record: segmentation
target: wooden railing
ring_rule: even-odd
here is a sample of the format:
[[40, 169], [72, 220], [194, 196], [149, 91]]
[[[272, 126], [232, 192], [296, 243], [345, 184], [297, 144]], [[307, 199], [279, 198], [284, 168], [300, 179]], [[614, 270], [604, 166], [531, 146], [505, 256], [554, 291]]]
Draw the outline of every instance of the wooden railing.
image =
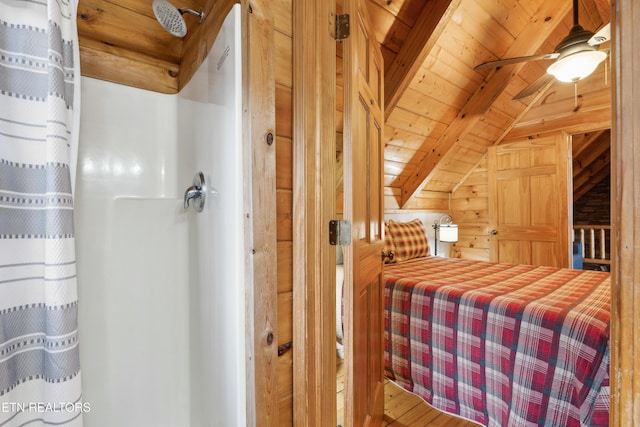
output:
[[610, 253], [610, 236], [611, 226], [607, 225], [573, 225], [573, 241], [578, 241], [582, 243], [582, 255], [584, 263], [605, 264], [610, 264], [611, 260]]

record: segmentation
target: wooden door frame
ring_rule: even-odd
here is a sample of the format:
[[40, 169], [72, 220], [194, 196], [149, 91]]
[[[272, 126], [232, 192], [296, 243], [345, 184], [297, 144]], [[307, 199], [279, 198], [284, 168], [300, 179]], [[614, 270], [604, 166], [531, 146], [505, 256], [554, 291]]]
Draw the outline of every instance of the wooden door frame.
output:
[[[613, 241], [612, 248], [613, 268], [612, 272], [611, 391], [611, 426], [632, 426], [640, 416], [640, 391], [633, 386], [640, 383], [640, 280], [636, 272], [640, 270], [640, 230], [636, 230], [635, 220], [640, 214], [633, 201], [640, 200], [640, 190], [633, 182], [640, 182], [640, 139], [640, 106], [633, 103], [640, 98], [640, 85], [634, 84], [635, 76], [640, 74], [640, 63], [636, 59], [633, 41], [640, 40], [640, 29], [635, 29], [632, 22], [640, 20], [640, 5], [634, 5], [634, 0], [612, 0], [612, 134], [612, 231]], [[294, 373], [304, 366], [307, 374], [294, 378], [294, 424], [299, 425], [332, 425], [318, 424], [312, 417], [323, 404], [323, 384], [309, 383], [321, 376], [329, 353], [333, 354], [333, 343], [325, 345], [313, 325], [314, 320], [322, 319], [322, 296], [312, 295], [313, 300], [304, 300], [300, 294], [294, 298], [294, 344], [297, 339], [301, 345], [294, 345]], [[308, 25], [304, 30], [319, 34], [327, 30], [327, 14], [308, 14], [303, 9], [313, 9], [312, 0], [295, 1], [294, 12], [294, 56], [306, 53], [300, 37], [300, 25]], [[294, 111], [307, 106], [315, 109], [305, 113], [318, 124], [333, 118], [336, 112], [324, 112], [307, 98], [315, 92], [304, 94], [308, 89], [294, 84], [294, 90], [304, 92], [296, 95]], [[315, 205], [321, 186], [317, 181], [315, 189], [309, 186], [295, 190], [302, 199], [294, 207], [294, 216], [303, 216], [310, 205]], [[294, 223], [299, 220], [303, 226], [296, 226], [303, 248], [309, 248], [310, 243], [324, 235], [321, 224], [311, 224], [300, 218], [294, 218]], [[294, 263], [294, 287], [301, 287], [296, 282], [305, 276], [313, 278], [314, 289], [319, 285], [316, 278], [327, 274], [316, 264], [313, 271], [303, 272], [299, 253]], [[317, 87], [326, 77], [329, 62], [325, 63], [324, 72], [316, 68], [312, 75], [299, 74], [303, 69], [296, 68], [297, 76], [294, 81]], [[303, 140], [310, 150], [319, 140], [318, 135], [299, 130], [293, 142], [297, 145]], [[294, 179], [306, 180], [307, 162], [300, 164], [299, 158], [306, 159], [308, 155], [294, 158], [297, 165], [305, 165], [294, 174]], [[315, 359], [308, 349], [300, 349], [320, 341], [322, 358]], [[318, 61], [331, 61], [330, 54], [318, 55]], [[300, 292], [310, 288], [306, 281]], [[327, 125], [325, 130], [329, 138], [331, 130]], [[298, 325], [297, 320], [304, 320], [304, 325]], [[297, 138], [308, 136], [310, 141]], [[306, 257], [302, 265], [306, 266]]]
[[637, 77], [640, 73], [640, 64], [636, 51], [640, 41], [640, 29], [634, 26], [634, 22], [640, 22], [640, 4], [635, 0], [611, 0], [612, 14], [612, 143], [611, 147], [612, 165], [612, 245], [611, 375], [611, 403], [610, 426], [637, 426], [640, 419], [640, 364], [640, 227], [637, 220], [640, 215], [640, 187], [640, 120], [640, 106], [637, 102], [640, 96], [640, 86], [637, 82]]
[[335, 219], [336, 205], [335, 173], [336, 157], [336, 127], [335, 123], [336, 105], [336, 42], [333, 35], [332, 23], [335, 18], [335, 2], [310, 0], [293, 0], [293, 7], [293, 267], [293, 420], [295, 426], [336, 426], [336, 335], [335, 324], [336, 314], [335, 269], [336, 258], [335, 247], [329, 245], [329, 220]]
[[244, 224], [245, 276], [245, 300], [246, 426], [276, 427], [280, 425], [277, 388], [277, 324], [276, 223], [276, 145], [272, 143], [275, 130], [274, 20], [273, 8], [268, 0], [241, 0], [242, 40], [243, 124], [242, 148], [246, 190], [243, 196]]

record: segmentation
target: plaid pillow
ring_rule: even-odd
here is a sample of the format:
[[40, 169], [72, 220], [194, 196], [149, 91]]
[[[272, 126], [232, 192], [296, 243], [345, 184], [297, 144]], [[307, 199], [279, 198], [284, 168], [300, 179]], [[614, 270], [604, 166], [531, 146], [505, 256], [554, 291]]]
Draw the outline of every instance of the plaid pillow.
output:
[[408, 222], [398, 222], [390, 220], [388, 226], [395, 249], [395, 261], [400, 262], [429, 255], [429, 245], [423, 224], [420, 219], [415, 219]]
[[384, 236], [385, 234], [384, 242], [384, 246], [383, 250], [385, 254], [392, 254], [392, 256], [388, 256], [384, 258], [384, 264], [392, 263], [396, 263], [395, 254], [395, 248], [393, 240], [387, 223], [385, 221], [384, 226]]

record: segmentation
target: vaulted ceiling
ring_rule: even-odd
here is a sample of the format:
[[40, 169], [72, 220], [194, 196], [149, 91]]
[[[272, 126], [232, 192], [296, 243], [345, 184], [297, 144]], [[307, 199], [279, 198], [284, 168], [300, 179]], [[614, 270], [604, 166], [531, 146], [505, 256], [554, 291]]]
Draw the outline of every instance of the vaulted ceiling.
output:
[[[578, 135], [581, 150], [592, 151], [584, 145], [610, 145], [601, 137], [582, 137], [586, 132], [599, 131], [592, 135], [609, 135], [600, 132], [610, 127], [610, 89], [604, 63], [590, 76], [576, 84], [553, 82], [522, 101], [511, 101], [515, 95], [544, 74], [551, 61], [533, 61], [477, 71], [473, 67], [484, 62], [502, 58], [551, 53], [573, 25], [572, 0], [518, 0], [368, 0], [369, 10], [385, 60], [385, 185], [396, 199], [399, 207], [406, 207], [421, 191], [452, 192], [482, 159], [489, 145], [559, 130]], [[609, 22], [609, 0], [580, 0], [579, 5], [579, 21], [584, 28], [595, 32]], [[592, 157], [599, 169], [589, 163], [574, 162], [574, 176], [581, 175], [581, 191], [601, 178], [602, 170], [608, 170], [608, 150], [598, 149], [599, 156]]]
[[[495, 59], [553, 52], [558, 43], [568, 34], [573, 23], [572, 0], [365, 0], [385, 62], [385, 190], [400, 208], [409, 206], [422, 193], [451, 193], [482, 160], [489, 145], [561, 130], [574, 135], [574, 194], [581, 194], [597, 182], [609, 168], [608, 141], [610, 122], [610, 85], [605, 60], [591, 76], [574, 84], [552, 82], [531, 96], [518, 101], [512, 101], [513, 96], [545, 74], [550, 60], [533, 61], [474, 71], [475, 65]], [[211, 27], [220, 26], [219, 18], [234, 1], [182, 0], [178, 6], [206, 11], [204, 25], [195, 25], [197, 18], [184, 15], [190, 30], [184, 39], [173, 37], [158, 24], [153, 14], [150, 0], [79, 0], [78, 20], [83, 74], [164, 93], [175, 93], [204, 58], [213, 41]], [[610, 0], [579, 0], [579, 21], [584, 28], [595, 32], [609, 22]]]

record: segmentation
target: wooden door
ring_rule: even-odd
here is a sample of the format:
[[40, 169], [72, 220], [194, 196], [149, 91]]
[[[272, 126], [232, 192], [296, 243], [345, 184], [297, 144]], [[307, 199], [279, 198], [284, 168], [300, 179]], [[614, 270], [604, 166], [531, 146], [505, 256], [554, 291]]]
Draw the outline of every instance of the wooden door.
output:
[[373, 36], [364, 0], [346, 0], [344, 12], [350, 15], [351, 36], [344, 42], [344, 81], [345, 103], [344, 132], [344, 218], [351, 221], [351, 245], [345, 248], [346, 277], [345, 300], [345, 420], [347, 426], [372, 426], [381, 424], [384, 407], [383, 324], [383, 301], [382, 260], [381, 255], [383, 247], [383, 154], [382, 150], [383, 102], [383, 66], [380, 48]]
[[569, 231], [572, 208], [569, 197], [569, 184], [570, 162], [569, 139], [567, 135], [563, 134], [532, 140], [490, 147], [488, 152], [489, 176], [490, 260], [500, 262], [570, 267]]

